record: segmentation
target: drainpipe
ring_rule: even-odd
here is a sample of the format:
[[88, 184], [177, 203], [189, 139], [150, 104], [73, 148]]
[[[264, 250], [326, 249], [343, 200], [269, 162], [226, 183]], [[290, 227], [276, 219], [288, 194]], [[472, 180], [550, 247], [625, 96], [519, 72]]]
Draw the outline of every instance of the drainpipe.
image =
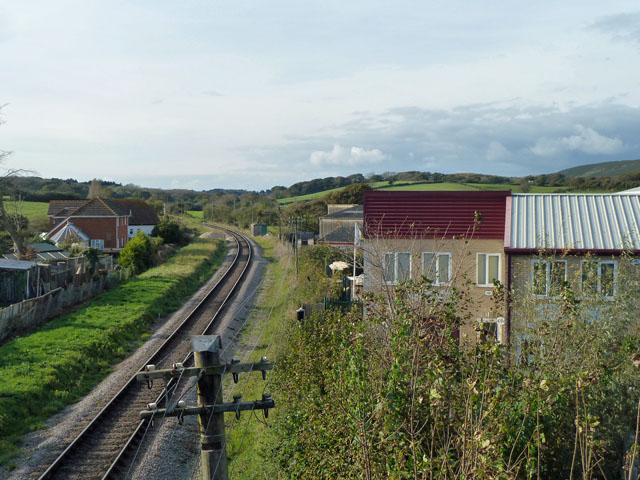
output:
[[506, 314], [507, 346], [507, 350], [510, 351], [511, 347], [511, 288], [512, 266], [512, 256], [508, 253], [506, 254], [507, 260], [507, 272], [506, 295]]

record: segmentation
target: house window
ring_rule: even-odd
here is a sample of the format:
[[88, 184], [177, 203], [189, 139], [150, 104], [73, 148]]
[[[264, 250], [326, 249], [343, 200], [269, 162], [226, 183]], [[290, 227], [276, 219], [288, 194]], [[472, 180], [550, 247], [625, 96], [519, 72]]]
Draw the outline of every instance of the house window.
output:
[[103, 250], [104, 248], [104, 240], [102, 239], [92, 239], [91, 242], [91, 246], [92, 248], [96, 248], [100, 250]]
[[615, 294], [615, 284], [617, 265], [617, 261], [604, 261], [586, 260], [581, 262], [581, 277], [582, 295], [585, 297], [591, 297], [600, 296], [608, 298], [612, 298]]
[[385, 252], [383, 260], [383, 278], [386, 284], [396, 284], [406, 282], [411, 278], [411, 256], [409, 252]]
[[517, 347], [516, 355], [519, 363], [526, 365], [533, 365], [536, 358], [542, 356], [542, 345], [539, 339], [529, 335], [521, 335]]
[[493, 286], [494, 281], [500, 281], [500, 254], [483, 254], [477, 254], [477, 285], [482, 286]]
[[133, 235], [134, 231], [131, 227], [129, 230], [129, 235]]
[[423, 275], [435, 285], [441, 285], [449, 283], [451, 278], [450, 265], [451, 267], [451, 254], [447, 253], [423, 252], [422, 257]]
[[532, 278], [531, 282], [532, 286], [533, 294], [540, 297], [554, 296], [558, 295], [563, 284], [566, 280], [566, 261], [562, 260], [547, 261], [545, 260], [532, 260]]

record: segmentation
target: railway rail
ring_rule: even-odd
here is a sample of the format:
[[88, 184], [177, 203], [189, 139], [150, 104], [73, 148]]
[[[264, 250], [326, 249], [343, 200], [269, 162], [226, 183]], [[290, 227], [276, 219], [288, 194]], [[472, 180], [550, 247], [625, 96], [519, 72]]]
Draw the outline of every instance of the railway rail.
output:
[[[139, 413], [150, 402], [163, 402], [166, 394], [174, 388], [173, 384], [160, 384], [148, 386], [136, 381], [135, 374], [127, 382], [38, 478], [42, 480], [55, 479], [75, 480], [102, 479], [125, 479], [148, 427], [148, 420], [140, 420]], [[241, 283], [250, 264], [253, 254], [251, 244], [245, 236], [233, 231], [217, 227], [235, 239], [235, 255], [230, 266], [224, 274], [158, 349], [139, 368], [152, 363], [159, 368], [170, 368], [172, 363], [181, 362], [187, 366], [192, 362], [191, 343], [193, 336], [212, 333], [221, 314]]]

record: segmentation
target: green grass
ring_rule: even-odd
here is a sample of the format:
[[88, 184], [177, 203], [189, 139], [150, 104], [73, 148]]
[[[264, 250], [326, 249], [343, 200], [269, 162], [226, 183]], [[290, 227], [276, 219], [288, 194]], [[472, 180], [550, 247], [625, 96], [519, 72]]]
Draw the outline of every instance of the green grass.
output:
[[512, 190], [513, 192], [520, 191], [519, 185], [505, 184], [492, 184], [470, 183], [464, 184], [471, 186], [479, 190], [499, 191], [506, 190]]
[[48, 323], [35, 333], [18, 338], [0, 347], [0, 465], [18, 455], [21, 437], [29, 431], [39, 428], [46, 419], [82, 397], [108, 373], [112, 365], [127, 355], [148, 332], [152, 321], [173, 311], [215, 272], [227, 252], [223, 242], [198, 239], [181, 249], [166, 262], [97, 297], [87, 306]]
[[[242, 358], [243, 362], [259, 360], [262, 355], [271, 360], [275, 359], [278, 346], [278, 340], [284, 336], [285, 318], [294, 314], [289, 295], [289, 286], [295, 282], [291, 263], [287, 263], [285, 259], [278, 261], [274, 251], [277, 239], [261, 237], [254, 238], [262, 248], [264, 257], [270, 262], [266, 270], [267, 280], [256, 303], [251, 321], [242, 334], [244, 343], [259, 340], [255, 349], [249, 358]], [[233, 414], [226, 415], [225, 422], [227, 426], [227, 448], [230, 477], [236, 479], [244, 479], [249, 480], [278, 478], [274, 462], [270, 461], [269, 447], [277, 442], [269, 422], [278, 416], [278, 396], [270, 383], [264, 392], [272, 394], [276, 405], [275, 409], [271, 410], [265, 424], [257, 419], [264, 420], [261, 411], [252, 415], [246, 411], [237, 422]], [[243, 401], [260, 399], [266, 385], [258, 372], [248, 375], [241, 375], [239, 383], [234, 392], [243, 394]], [[232, 387], [225, 384], [225, 391]]]
[[192, 210], [186, 212], [188, 216], [201, 220], [203, 219], [203, 212], [202, 210], [198, 211], [194, 211]]
[[[35, 202], [25, 201], [18, 205], [18, 211], [27, 218], [31, 222], [42, 220], [48, 220], [46, 215], [48, 208], [48, 203], [44, 202]], [[4, 205], [8, 213], [12, 214], [16, 213], [16, 204], [9, 199], [5, 198]]]
[[332, 192], [338, 191], [343, 189], [345, 187], [336, 188], [314, 193], [292, 197], [278, 199], [277, 201], [282, 205], [286, 205], [292, 203], [300, 202], [305, 201], [309, 201], [318, 198], [320, 198]]
[[390, 191], [470, 191], [478, 189], [468, 185], [448, 182], [442, 182], [440, 183], [416, 183], [404, 185], [393, 185], [389, 187], [380, 188], [379, 190]]

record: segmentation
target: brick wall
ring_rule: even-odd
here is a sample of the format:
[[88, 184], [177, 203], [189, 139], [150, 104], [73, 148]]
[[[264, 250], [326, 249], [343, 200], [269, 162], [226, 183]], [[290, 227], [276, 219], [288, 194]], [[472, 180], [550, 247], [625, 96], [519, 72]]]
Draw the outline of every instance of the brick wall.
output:
[[[104, 248], [109, 249], [122, 248], [126, 242], [128, 237], [128, 226], [126, 223], [126, 217], [112, 217], [92, 218], [72, 217], [71, 220], [77, 227], [90, 237], [91, 240], [95, 240], [100, 239], [104, 240]], [[119, 243], [115, 240], [119, 237]]]
[[[469, 322], [461, 328], [461, 333], [469, 338], [475, 338], [476, 334], [477, 319], [504, 317], [505, 313], [502, 309], [498, 310], [493, 299], [494, 286], [478, 286], [477, 281], [477, 254], [500, 254], [500, 279], [504, 284], [506, 273], [503, 239], [482, 239], [478, 240], [452, 239], [367, 239], [364, 243], [365, 275], [365, 291], [380, 293], [389, 289], [393, 290], [394, 286], [385, 284], [382, 277], [382, 260], [385, 252], [411, 252], [411, 278], [416, 281], [423, 275], [422, 266], [422, 252], [451, 253], [451, 272], [452, 284], [461, 291], [468, 293], [469, 303]], [[445, 286], [437, 288], [449, 288]]]

